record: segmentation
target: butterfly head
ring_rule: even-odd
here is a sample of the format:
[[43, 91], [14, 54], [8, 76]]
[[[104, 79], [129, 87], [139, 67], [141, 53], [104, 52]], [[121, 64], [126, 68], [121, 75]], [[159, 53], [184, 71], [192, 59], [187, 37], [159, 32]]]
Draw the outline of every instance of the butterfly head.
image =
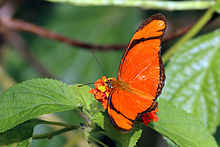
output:
[[108, 100], [109, 95], [111, 90], [114, 89], [114, 85], [115, 81], [116, 81], [114, 77], [112, 78], [106, 78], [104, 75], [102, 78], [97, 80], [98, 81], [94, 83], [95, 87], [96, 88], [89, 91], [89, 92], [94, 95], [95, 99], [99, 101], [100, 103], [101, 101], [101, 103], [105, 109], [107, 108]]
[[108, 88], [113, 89], [115, 88], [115, 80], [112, 79], [112, 78], [108, 80], [107, 79], [106, 83], [108, 87]]

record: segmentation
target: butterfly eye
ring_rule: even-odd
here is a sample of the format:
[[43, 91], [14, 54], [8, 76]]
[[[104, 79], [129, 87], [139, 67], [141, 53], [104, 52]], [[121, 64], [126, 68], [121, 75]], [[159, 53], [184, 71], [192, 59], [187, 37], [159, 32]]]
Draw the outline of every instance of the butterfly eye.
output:
[[112, 83], [113, 80], [111, 79], [106, 82], [106, 83], [109, 88], [114, 89], [114, 87]]

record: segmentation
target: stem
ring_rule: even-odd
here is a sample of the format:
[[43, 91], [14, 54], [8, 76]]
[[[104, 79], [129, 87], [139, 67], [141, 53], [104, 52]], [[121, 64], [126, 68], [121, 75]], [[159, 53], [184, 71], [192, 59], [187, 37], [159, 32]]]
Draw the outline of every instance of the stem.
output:
[[132, 1], [130, 0], [119, 2], [117, 0], [105, 1], [99, 1], [91, 0], [87, 1], [69, 0], [47, 0], [49, 1], [60, 2], [64, 2], [71, 3], [84, 6], [90, 5], [99, 6], [104, 6], [109, 5], [127, 7], [140, 7], [149, 9], [166, 10], [172, 11], [173, 10], [198, 10], [205, 9], [209, 8], [215, 4], [215, 2], [214, 0], [194, 1], [152, 1], [154, 0], [148, 1], [138, 0]]
[[96, 142], [105, 147], [109, 147], [108, 146], [94, 137], [93, 136], [89, 136], [90, 139]]
[[166, 63], [171, 56], [182, 46], [190, 39], [198, 33], [211, 18], [214, 12], [214, 10], [215, 9], [211, 8], [206, 11], [206, 12], [202, 17], [193, 27], [189, 32], [185, 35], [175, 44], [163, 55], [163, 62]]
[[[88, 125], [90, 126], [91, 124], [91, 120], [93, 120], [93, 117], [89, 114], [90, 113], [85, 110], [84, 109], [82, 113], [81, 110], [77, 109], [80, 113], [81, 116], [83, 117], [87, 124]], [[84, 115], [85, 115], [85, 116], [84, 117]]]
[[77, 127], [73, 126], [72, 127], [64, 128], [57, 131], [52, 132], [38, 135], [35, 135], [31, 138], [34, 139], [41, 139], [46, 138], [50, 139], [55, 136], [66, 132], [74, 129], [79, 129]]
[[76, 125], [68, 124], [60, 122], [49, 121], [41, 120], [40, 119], [41, 123], [41, 124], [54, 125], [62, 126], [68, 128], [72, 128], [73, 127], [78, 128], [82, 127], [80, 125]]

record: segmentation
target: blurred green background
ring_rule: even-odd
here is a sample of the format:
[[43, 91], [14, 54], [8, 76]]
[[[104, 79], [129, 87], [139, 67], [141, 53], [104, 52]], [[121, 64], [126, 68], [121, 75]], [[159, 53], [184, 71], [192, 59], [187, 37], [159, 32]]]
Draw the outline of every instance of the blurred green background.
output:
[[[165, 11], [147, 10], [139, 8], [133, 8], [106, 6], [85, 6], [87, 7], [58, 3], [51, 3], [44, 1], [30, 1], [26, 0], [16, 1], [13, 0], [5, 2], [14, 7], [10, 9], [14, 18], [20, 19], [48, 29], [68, 37], [88, 43], [103, 45], [118, 44], [127, 44], [134, 32], [141, 22], [153, 14], [160, 12], [164, 14], [168, 20], [168, 28], [165, 36], [180, 28], [193, 23], [203, 14], [203, 11], [177, 11], [173, 12]], [[34, 34], [23, 32], [19, 32], [22, 36], [27, 47], [34, 55], [41, 64], [57, 79], [69, 84], [94, 82], [104, 74], [89, 49], [85, 49], [67, 46], [67, 45], [40, 37]], [[9, 75], [18, 83], [30, 79], [42, 77], [37, 70], [34, 69], [32, 65], [23, 58], [22, 52], [12, 46], [6, 42], [1, 37], [0, 62]], [[117, 76], [118, 67], [124, 50], [119, 51], [94, 51], [103, 67], [108, 77]], [[147, 127], [144, 127], [144, 132], [138, 143], [138, 146], [166, 146], [164, 141], [160, 135], [153, 130]], [[67, 146], [67, 138], [63, 135], [57, 136], [50, 140], [45, 139], [32, 141], [31, 146], [36, 147], [40, 146], [45, 147], [53, 146], [54, 147]], [[56, 115], [67, 122], [79, 124], [83, 118], [75, 111], [57, 113]], [[48, 132], [51, 128], [43, 126], [39, 126], [35, 128], [35, 133], [39, 133]], [[213, 30], [219, 22], [217, 19], [216, 21], [204, 29], [203, 32]], [[163, 45], [163, 52], [172, 45], [175, 40], [168, 42]], [[106, 137], [99, 136], [101, 137], [104, 143], [112, 145], [112, 141]], [[80, 135], [79, 131], [73, 133]], [[2, 8], [6, 5], [5, 4], [2, 4]], [[6, 12], [2, 14], [8, 14]]]

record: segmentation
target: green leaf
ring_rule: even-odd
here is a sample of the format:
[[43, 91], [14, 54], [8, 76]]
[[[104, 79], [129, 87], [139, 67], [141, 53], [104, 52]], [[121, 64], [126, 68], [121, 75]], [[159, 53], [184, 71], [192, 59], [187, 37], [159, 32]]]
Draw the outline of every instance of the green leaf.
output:
[[114, 127], [109, 118], [106, 112], [101, 113], [100, 111], [100, 113], [96, 113], [93, 120], [103, 129], [105, 130], [105, 135], [106, 135], [112, 139], [114, 141], [115, 141], [117, 146], [127, 147], [131, 147], [135, 146], [138, 140], [141, 136], [142, 133], [141, 124], [138, 122], [137, 121], [134, 127], [130, 132], [126, 133], [121, 133]]
[[217, 147], [215, 140], [208, 130], [205, 127], [203, 123], [198, 120], [191, 114], [189, 114], [184, 111], [180, 108], [176, 107], [169, 102], [165, 101], [162, 99], [159, 100], [158, 111], [159, 109], [158, 116], [159, 120], [155, 123], [151, 123], [151, 127], [166, 137], [171, 140], [179, 146], [184, 146], [182, 147], [190, 146], [195, 147], [193, 146], [206, 147]]
[[201, 36], [188, 42], [182, 47], [178, 50], [170, 61], [166, 69], [166, 75], [167, 77], [164, 90], [161, 97], [167, 100], [171, 103], [177, 106], [183, 108], [187, 112], [192, 114], [203, 122], [210, 132], [214, 132], [220, 120], [220, 84], [219, 86], [220, 80], [220, 29], [215, 31]]
[[84, 109], [90, 114], [94, 114], [100, 112], [100, 110], [103, 110], [103, 106], [95, 99], [93, 95], [89, 93], [89, 89], [90, 90], [92, 89], [88, 86], [84, 86], [79, 88], [75, 86], [77, 85], [74, 85], [70, 86], [72, 85], [68, 86], [72, 88], [72, 92], [79, 96], [80, 98], [79, 97], [80, 102], [83, 106], [83, 110]]
[[[0, 132], [5, 131], [29, 119], [34, 118], [43, 114], [53, 113], [56, 112], [70, 110], [79, 107], [83, 107], [84, 101], [89, 101], [89, 99], [95, 99], [90, 95], [82, 93], [88, 93], [88, 87], [84, 86], [85, 87], [78, 87], [77, 85], [73, 86], [69, 86], [59, 81], [50, 79], [36, 79], [34, 80], [30, 80], [16, 85], [5, 91], [0, 97]], [[76, 92], [76, 88], [77, 90], [79, 92]]]
[[220, 13], [220, 1], [219, 0], [215, 0], [217, 1], [214, 7], [214, 10], [218, 13]]
[[115, 6], [134, 7], [138, 7], [150, 9], [169, 10], [195, 10], [206, 9], [214, 5], [215, 3], [215, 1], [214, 0], [204, 1], [160, 1], [144, 0], [146, 1], [140, 0], [120, 0], [120, 2], [117, 0], [101, 0], [103, 1], [97, 0], [89, 0], [85, 1], [73, 0], [49, 0], [47, 1], [56, 2], [60, 2], [71, 3], [76, 5], [85, 6], [92, 6], [90, 5], [97, 6], [107, 6], [105, 5], [111, 6]]
[[27, 139], [23, 141], [19, 143], [18, 143], [16, 147], [29, 147], [30, 144], [32, 140], [31, 139]]
[[[33, 130], [35, 126], [41, 123], [41, 121], [37, 119], [31, 119], [33, 120], [29, 120], [19, 125], [4, 132], [0, 133], [0, 146], [4, 145], [8, 145], [13, 143], [17, 143], [22, 141], [25, 140], [29, 140], [30, 137], [31, 139], [33, 132]], [[28, 141], [24, 141], [23, 143], [27, 142]]]

